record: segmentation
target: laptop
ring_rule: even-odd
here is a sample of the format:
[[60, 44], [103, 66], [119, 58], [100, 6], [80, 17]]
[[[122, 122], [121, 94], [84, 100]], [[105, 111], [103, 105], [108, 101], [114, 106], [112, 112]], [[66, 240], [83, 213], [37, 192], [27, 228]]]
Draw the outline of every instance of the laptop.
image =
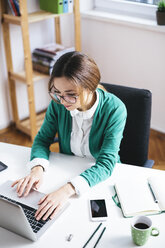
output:
[[38, 202], [44, 195], [43, 193], [33, 190], [31, 190], [30, 194], [26, 197], [18, 198], [15, 187], [11, 189], [12, 181], [6, 181], [4, 184], [0, 185], [0, 226], [6, 229], [22, 236], [33, 241], [37, 241], [43, 234], [54, 222], [63, 212], [69, 205], [69, 203], [66, 203], [63, 208], [59, 211], [55, 217], [51, 221], [49, 218], [45, 221], [41, 219], [41, 220], [37, 221], [34, 216], [36, 211], [38, 208]]

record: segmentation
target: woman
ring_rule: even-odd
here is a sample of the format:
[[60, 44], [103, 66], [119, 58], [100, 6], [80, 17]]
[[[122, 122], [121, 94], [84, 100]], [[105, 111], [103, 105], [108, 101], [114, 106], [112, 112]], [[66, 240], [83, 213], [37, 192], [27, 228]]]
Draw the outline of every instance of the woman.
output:
[[55, 64], [52, 73], [49, 83], [49, 93], [52, 99], [51, 103], [49, 104], [43, 124], [34, 141], [31, 153], [31, 159], [29, 167], [31, 171], [29, 175], [14, 182], [12, 186], [17, 185], [17, 192], [19, 196], [28, 195], [32, 187], [38, 189], [42, 182], [44, 170], [46, 172], [49, 162], [49, 147], [54, 141], [54, 136], [58, 133], [60, 152], [62, 153], [75, 155], [83, 157], [94, 157], [96, 161], [95, 165], [81, 173], [80, 175], [74, 178], [57, 190], [47, 195], [39, 201], [39, 207], [35, 215], [37, 220], [42, 219], [53, 218], [65, 202], [72, 196], [76, 194], [81, 195], [90, 187], [108, 178], [111, 174], [116, 163], [120, 161], [118, 153], [126, 120], [126, 109], [124, 105], [116, 96], [98, 88], [100, 80], [100, 73], [98, 68], [94, 61], [86, 55], [79, 52], [70, 52], [60, 57]]

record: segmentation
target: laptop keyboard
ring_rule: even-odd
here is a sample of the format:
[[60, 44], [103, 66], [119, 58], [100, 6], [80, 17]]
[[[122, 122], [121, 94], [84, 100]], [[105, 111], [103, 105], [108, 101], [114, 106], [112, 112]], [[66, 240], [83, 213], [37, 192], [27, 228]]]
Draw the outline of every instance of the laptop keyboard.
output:
[[48, 219], [45, 221], [41, 219], [42, 220], [37, 221], [35, 217], [35, 215], [36, 209], [30, 207], [26, 205], [11, 199], [7, 197], [0, 194], [0, 198], [8, 200], [10, 202], [15, 203], [21, 206], [29, 222], [31, 227], [32, 227], [33, 232], [36, 233], [44, 226], [49, 219]]

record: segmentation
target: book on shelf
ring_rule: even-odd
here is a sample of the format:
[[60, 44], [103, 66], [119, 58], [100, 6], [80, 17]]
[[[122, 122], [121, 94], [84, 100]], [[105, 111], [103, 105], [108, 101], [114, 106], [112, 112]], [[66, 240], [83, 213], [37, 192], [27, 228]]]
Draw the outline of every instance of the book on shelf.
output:
[[12, 15], [19, 16], [20, 16], [19, 1], [17, 0], [8, 0], [8, 4], [10, 8], [10, 10], [12, 14]]
[[38, 48], [34, 49], [33, 54], [34, 54], [42, 56], [52, 59], [56, 59], [57, 57], [63, 55], [61, 54], [68, 52], [73, 51], [76, 49], [73, 47], [66, 47], [60, 44], [55, 43], [51, 43], [51, 44], [46, 45], [41, 48]]
[[8, 0], [8, 7], [9, 5], [8, 11], [9, 15], [11, 11], [11, 14], [15, 16], [15, 12], [14, 11], [11, 3], [10, 0]]
[[[123, 213], [124, 217], [132, 217], [138, 215], [149, 215], [158, 214], [164, 212], [165, 212], [165, 196], [164, 192], [165, 184], [165, 176], [153, 176], [147, 179], [140, 179], [136, 178], [124, 179], [116, 181], [115, 185], [114, 186], [116, 192], [116, 196], [112, 197], [115, 202], [121, 209]], [[116, 198], [118, 198], [118, 204]]]
[[34, 54], [43, 56], [47, 57], [51, 59], [54, 59], [58, 52], [59, 52], [65, 49], [65, 47], [63, 45], [55, 43], [50, 43], [52, 44], [48, 44], [40, 48], [36, 48], [33, 52]]
[[41, 72], [41, 73], [50, 75], [52, 71], [53, 67], [46, 66], [35, 62], [32, 63], [33, 69], [34, 70]]
[[15, 7], [17, 11], [18, 16], [20, 16], [20, 11], [19, 4], [19, 0], [13, 0]]
[[53, 66], [55, 62], [55, 60], [42, 56], [41, 56], [37, 54], [32, 54], [32, 62], [33, 62], [47, 66], [52, 67], [53, 67]]
[[[32, 54], [32, 63], [34, 64], [33, 69], [34, 69], [47, 74], [50, 74], [53, 67], [58, 58], [64, 54], [68, 52], [76, 51], [74, 47], [66, 47], [60, 44], [55, 43], [51, 43], [44, 46], [43, 47], [34, 49], [33, 53]], [[47, 68], [44, 68], [45, 67]]]

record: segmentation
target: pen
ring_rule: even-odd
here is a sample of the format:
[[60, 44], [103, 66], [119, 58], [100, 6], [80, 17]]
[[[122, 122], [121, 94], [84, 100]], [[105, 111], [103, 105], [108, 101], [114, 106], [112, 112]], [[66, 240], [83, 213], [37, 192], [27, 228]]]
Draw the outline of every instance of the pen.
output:
[[102, 224], [101, 222], [97, 227], [93, 233], [84, 245], [83, 248], [85, 248], [89, 242], [98, 230]]
[[151, 192], [154, 199], [154, 202], [157, 203], [158, 203], [158, 200], [156, 198], [154, 193], [150, 184], [149, 183], [149, 187]]
[[93, 248], [95, 248], [99, 242], [102, 236], [106, 229], [106, 227], [104, 227], [103, 230], [100, 235]]

